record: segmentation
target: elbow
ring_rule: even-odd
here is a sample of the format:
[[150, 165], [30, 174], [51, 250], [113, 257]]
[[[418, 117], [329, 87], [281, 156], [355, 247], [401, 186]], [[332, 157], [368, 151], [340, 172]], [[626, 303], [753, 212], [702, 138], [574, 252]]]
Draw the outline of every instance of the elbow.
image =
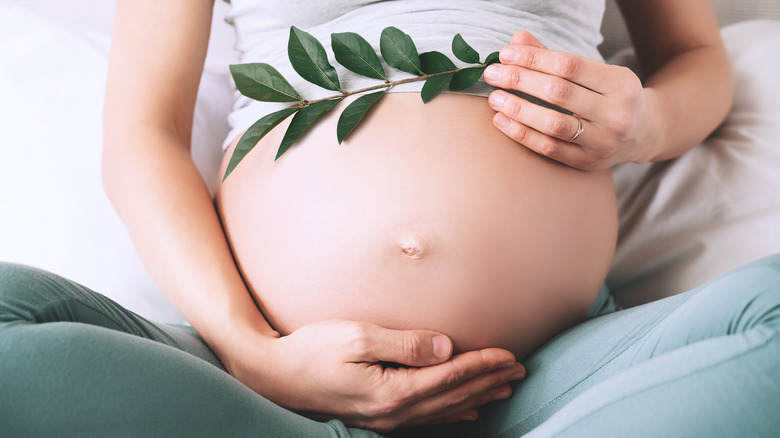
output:
[[720, 38], [717, 42], [703, 47], [705, 58], [710, 60], [706, 70], [708, 75], [714, 78], [715, 82], [710, 84], [712, 96], [711, 103], [713, 106], [712, 112], [716, 117], [717, 124], [713, 129], [721, 124], [726, 120], [730, 113], [734, 103], [734, 89], [735, 91], [734, 76], [732, 70], [731, 61], [722, 40]]
[[101, 170], [101, 179], [104, 192], [116, 210], [117, 208], [117, 203], [121, 195], [122, 177], [123, 167], [127, 167], [121, 165], [121, 160], [118, 156], [118, 152], [109, 142], [104, 139], [104, 143], [102, 151]]
[[124, 129], [118, 130], [108, 124], [104, 124], [101, 164], [101, 180], [104, 192], [116, 211], [121, 215], [122, 200], [132, 193], [131, 189], [133, 177], [133, 173], [137, 173], [137, 164], [136, 149], [132, 145], [138, 142]]
[[101, 180], [104, 192], [116, 210], [122, 171], [127, 169], [127, 162], [123, 167], [121, 155], [123, 144], [127, 142], [128, 134], [129, 130], [126, 123], [119, 122], [120, 118], [113, 109], [117, 105], [112, 105], [111, 101], [107, 99], [104, 106], [102, 129]]
[[716, 80], [710, 83], [712, 112], [716, 117], [716, 124], [713, 128], [713, 130], [725, 122], [731, 111], [734, 103], [734, 91], [735, 89], [734, 78], [731, 66], [732, 65], [724, 46], [716, 47], [709, 48], [710, 52], [716, 52], [710, 56], [712, 60], [709, 65], [707, 74]]
[[103, 131], [103, 140], [101, 164], [101, 177], [103, 189], [112, 204], [121, 217], [123, 206], [133, 206], [139, 186], [155, 166], [152, 159], [159, 157], [161, 148], [152, 147], [160, 144], [161, 131], [149, 126], [149, 123], [139, 122], [133, 123], [125, 121], [118, 123], [108, 117], [104, 122]]

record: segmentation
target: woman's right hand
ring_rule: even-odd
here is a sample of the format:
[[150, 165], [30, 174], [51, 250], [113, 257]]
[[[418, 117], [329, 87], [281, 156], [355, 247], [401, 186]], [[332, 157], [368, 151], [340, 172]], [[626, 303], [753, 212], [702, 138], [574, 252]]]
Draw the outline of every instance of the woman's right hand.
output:
[[225, 364], [231, 374], [265, 397], [284, 407], [318, 420], [339, 419], [347, 425], [385, 432], [401, 427], [434, 424], [477, 419], [476, 407], [511, 395], [510, 381], [524, 379], [525, 370], [509, 351], [492, 348], [451, 356], [452, 346], [450, 339], [435, 332], [423, 330], [391, 330], [369, 323], [340, 320], [331, 320], [309, 324], [284, 337], [259, 339], [258, 350], [250, 350], [245, 338], [239, 358], [235, 355]]

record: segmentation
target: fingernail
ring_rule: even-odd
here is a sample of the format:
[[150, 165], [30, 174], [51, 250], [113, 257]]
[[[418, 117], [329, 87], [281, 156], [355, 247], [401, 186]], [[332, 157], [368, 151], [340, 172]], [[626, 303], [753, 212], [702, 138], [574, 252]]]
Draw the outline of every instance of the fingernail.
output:
[[504, 389], [502, 389], [492, 394], [492, 399], [493, 401], [497, 400], [501, 400], [510, 398], [511, 394], [511, 391], [508, 391]]
[[503, 94], [495, 91], [490, 94], [489, 99], [489, 103], [495, 108], [501, 108], [503, 104], [505, 99]]
[[508, 117], [501, 113], [497, 113], [494, 119], [495, 124], [500, 128], [507, 129], [510, 125], [510, 121]]
[[468, 413], [463, 415], [458, 421], [476, 421], [478, 418], [478, 413], [476, 412], [470, 412]]
[[520, 380], [525, 378], [527, 374], [527, 370], [521, 365], [516, 363], [516, 367], [511, 374], [509, 378], [510, 382], [512, 380]]
[[518, 56], [517, 50], [511, 46], [507, 46], [500, 51], [499, 58], [502, 63], [510, 63], [515, 62]]
[[438, 358], [445, 359], [449, 357], [451, 352], [451, 344], [448, 338], [444, 336], [440, 335], [435, 335], [432, 340], [433, 344], [433, 351], [434, 355]]
[[486, 68], [483, 74], [485, 81], [490, 82], [494, 82], [498, 80], [500, 75], [500, 67], [494, 64], [492, 64]]

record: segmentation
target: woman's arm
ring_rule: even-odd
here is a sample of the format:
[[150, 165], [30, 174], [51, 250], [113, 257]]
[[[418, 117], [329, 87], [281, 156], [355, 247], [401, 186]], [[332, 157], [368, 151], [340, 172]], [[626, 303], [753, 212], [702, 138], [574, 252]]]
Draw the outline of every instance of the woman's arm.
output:
[[[699, 143], [721, 123], [730, 109], [733, 94], [730, 69], [710, 0], [659, 0], [642, 2], [618, 0], [630, 31], [645, 78], [644, 83], [630, 70], [565, 53], [550, 51], [524, 31], [513, 36], [512, 45], [502, 50], [501, 58], [504, 65], [492, 67], [486, 72], [486, 80], [493, 85], [525, 92], [567, 109], [582, 119], [554, 112], [499, 90], [491, 96], [491, 106], [498, 111], [495, 122], [499, 129], [522, 144], [542, 154], [572, 166], [584, 169], [606, 168], [618, 163], [656, 161], [677, 157]], [[576, 137], [581, 121], [583, 130]]]
[[[507, 380], [517, 379], [522, 368], [507, 351], [488, 350], [450, 357], [452, 347], [448, 338], [426, 331], [390, 331], [370, 324], [344, 321], [317, 324], [282, 338], [269, 326], [251, 298], [234, 263], [210, 195], [189, 155], [190, 141], [195, 100], [205, 58], [214, 0], [170, 0], [163, 3], [146, 0], [119, 0], [110, 55], [104, 117], [103, 179], [107, 194], [126, 225], [140, 257], [157, 284], [207, 342], [231, 374], [262, 395], [283, 406], [323, 418], [339, 418], [351, 425], [387, 429], [401, 425], [452, 421], [474, 415], [474, 407], [507, 393]], [[382, 361], [397, 362], [422, 368], [382, 368]]]
[[168, 2], [166, 7], [152, 1], [118, 1], [110, 56], [104, 115], [103, 179], [106, 192], [129, 230], [135, 246], [148, 271], [165, 294], [212, 347], [220, 358], [228, 359], [232, 342], [243, 338], [234, 331], [250, 329], [271, 338], [278, 336], [263, 319], [247, 292], [235, 266], [206, 186], [190, 157], [190, 140], [195, 101], [208, 43], [213, 1], [186, 1]]
[[733, 98], [733, 86], [729, 61], [720, 35], [718, 23], [710, 0], [688, 0], [683, 2], [671, 0], [642, 2], [619, 0], [619, 5], [627, 23], [643, 74], [647, 79], [644, 87], [657, 93], [664, 137], [657, 138], [648, 160], [657, 161], [677, 157], [699, 143], [723, 121], [730, 110]]

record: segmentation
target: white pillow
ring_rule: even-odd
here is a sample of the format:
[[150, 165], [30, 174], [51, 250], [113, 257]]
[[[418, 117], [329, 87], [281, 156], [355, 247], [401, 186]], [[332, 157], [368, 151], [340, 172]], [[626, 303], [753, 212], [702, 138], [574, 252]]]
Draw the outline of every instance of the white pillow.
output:
[[[734, 71], [735, 99], [733, 109], [724, 124], [702, 144], [677, 160], [652, 164], [619, 166], [613, 171], [618, 189], [620, 234], [617, 252], [608, 281], [614, 295], [622, 305], [634, 305], [674, 294], [692, 288], [742, 264], [780, 251], [780, 81], [780, 21], [751, 21], [728, 26], [722, 32]], [[616, 64], [631, 64], [633, 55], [630, 51], [619, 55]]]

